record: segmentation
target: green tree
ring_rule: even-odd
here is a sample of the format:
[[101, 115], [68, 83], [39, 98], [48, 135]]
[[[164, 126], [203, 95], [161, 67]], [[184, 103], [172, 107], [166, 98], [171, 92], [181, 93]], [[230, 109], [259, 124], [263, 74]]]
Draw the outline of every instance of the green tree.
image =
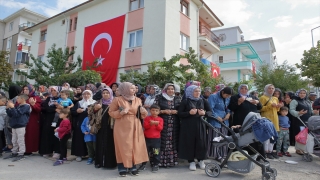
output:
[[68, 82], [72, 88], [73, 87], [83, 86], [89, 83], [101, 82], [101, 77], [99, 73], [93, 70], [84, 70], [82, 71], [75, 71], [77, 72], [61, 75], [57, 80], [57, 84], [61, 84], [60, 85], [66, 82]]
[[[69, 52], [69, 47], [67, 47], [63, 50], [62, 48], [56, 48], [55, 44], [49, 49], [47, 55], [48, 61], [43, 61], [39, 58], [36, 58], [32, 55], [30, 56], [33, 63], [30, 62], [26, 62], [26, 68], [28, 68], [30, 72], [29, 74], [25, 72], [17, 70], [18, 74], [26, 76], [27, 79], [35, 80], [35, 85], [47, 85], [45, 86], [54, 85], [59, 85], [59, 77], [65, 74], [69, 74], [76, 70], [81, 70], [79, 67], [81, 66], [82, 60], [79, 55], [75, 61], [70, 61], [70, 57], [74, 55], [74, 51]], [[24, 84], [26, 82], [18, 82]]]
[[318, 41], [316, 47], [312, 47], [311, 49], [307, 51], [305, 50], [303, 54], [303, 58], [301, 60], [301, 64], [296, 63], [296, 67], [300, 69], [301, 71], [301, 75], [312, 79], [313, 86], [320, 87], [320, 41]]
[[254, 82], [257, 88], [260, 92], [263, 92], [264, 90], [265, 85], [269, 84], [273, 84], [276, 88], [280, 88], [283, 92], [290, 91], [295, 91], [298, 89], [307, 87], [309, 80], [306, 80], [302, 79], [300, 74], [296, 72], [297, 68], [293, 65], [288, 64], [288, 63], [289, 62], [285, 61], [281, 64], [279, 64], [275, 63], [273, 67], [270, 67], [270, 66], [266, 64], [262, 65], [259, 69], [259, 74], [258, 72], [255, 76], [255, 80]]
[[9, 86], [12, 82], [12, 77], [11, 73], [13, 72], [13, 69], [10, 63], [7, 62], [6, 57], [8, 54], [8, 52], [4, 51], [0, 51], [0, 89], [2, 89], [7, 90]]

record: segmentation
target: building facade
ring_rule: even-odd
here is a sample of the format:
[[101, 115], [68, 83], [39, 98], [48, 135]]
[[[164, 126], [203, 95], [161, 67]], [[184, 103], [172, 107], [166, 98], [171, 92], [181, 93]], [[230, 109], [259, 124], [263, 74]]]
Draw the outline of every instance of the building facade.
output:
[[[58, 47], [67, 47], [75, 49], [75, 57], [79, 56], [83, 57], [84, 31], [86, 26], [87, 27], [125, 14], [125, 21], [122, 46], [119, 64], [118, 73], [123, 73], [131, 68], [137, 70], [146, 71], [148, 63], [165, 58], [169, 59], [172, 55], [185, 53], [190, 46], [197, 52], [201, 53], [203, 57], [207, 57], [210, 59], [213, 53], [220, 51], [220, 47], [218, 37], [211, 32], [211, 28], [220, 27], [224, 25], [202, 0], [185, 0], [179, 1], [167, 0], [155, 1], [133, 0], [93, 0], [84, 3], [63, 12], [25, 30], [27, 32], [32, 34], [32, 39], [33, 45], [31, 50], [31, 54], [44, 60], [49, 48], [54, 44]], [[187, 63], [187, 62], [181, 59], [181, 63]]]
[[8, 51], [10, 54], [6, 57], [8, 62], [11, 64], [14, 70], [12, 78], [13, 81], [20, 81], [24, 80], [24, 77], [17, 74], [16, 70], [28, 71], [25, 67], [25, 62], [29, 60], [29, 54], [32, 43], [32, 36], [28, 33], [23, 30], [36, 24], [48, 18], [35, 12], [23, 8], [7, 17], [0, 22], [0, 39], [2, 40], [0, 48], [4, 51]]

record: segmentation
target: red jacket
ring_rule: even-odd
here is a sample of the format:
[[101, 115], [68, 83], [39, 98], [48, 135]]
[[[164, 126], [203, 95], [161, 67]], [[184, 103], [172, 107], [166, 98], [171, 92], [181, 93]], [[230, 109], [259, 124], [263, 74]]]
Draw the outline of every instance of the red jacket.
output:
[[[160, 138], [161, 136], [160, 134], [163, 128], [163, 119], [161, 117], [157, 117], [155, 118], [151, 116], [149, 116], [144, 119], [144, 134], [146, 138]], [[155, 121], [159, 121], [159, 124], [157, 125], [150, 125], [150, 121], [152, 120]]]
[[66, 134], [70, 134], [71, 130], [71, 125], [70, 120], [66, 119], [68, 120], [62, 120], [62, 122], [61, 122], [59, 127], [57, 131], [58, 131], [59, 138], [62, 139]]

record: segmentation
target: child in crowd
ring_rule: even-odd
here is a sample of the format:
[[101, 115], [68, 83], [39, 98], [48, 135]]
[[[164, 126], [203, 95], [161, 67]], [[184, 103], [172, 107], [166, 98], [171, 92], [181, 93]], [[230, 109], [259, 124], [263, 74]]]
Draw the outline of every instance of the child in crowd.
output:
[[[81, 131], [85, 134], [84, 139], [84, 140], [86, 143], [87, 148], [89, 157], [87, 161], [87, 165], [91, 165], [93, 163], [95, 156], [96, 139], [96, 135], [90, 133], [90, 122], [88, 117], [86, 117], [83, 122], [81, 126]], [[90, 108], [89, 106], [88, 109]]]
[[[144, 134], [145, 136], [147, 149], [150, 157], [150, 163], [152, 168], [152, 172], [158, 172], [159, 168], [160, 158], [161, 135], [161, 132], [163, 128], [163, 120], [162, 118], [158, 116], [160, 112], [160, 108], [159, 106], [154, 104], [150, 106], [150, 111], [151, 115], [145, 118], [143, 123], [144, 129]], [[142, 166], [145, 166], [145, 163], [143, 163]], [[145, 169], [140, 167], [139, 169]]]
[[7, 119], [6, 106], [7, 98], [4, 96], [0, 96], [0, 158], [2, 155], [2, 148], [5, 142], [2, 142], [2, 136], [4, 128], [5, 122], [6, 117]]
[[17, 103], [19, 104], [16, 108], [11, 100], [7, 102], [6, 112], [7, 114], [10, 118], [9, 124], [12, 129], [12, 140], [13, 146], [11, 155], [4, 158], [5, 159], [14, 158], [11, 162], [19, 161], [24, 159], [25, 147], [25, 129], [30, 117], [31, 109], [30, 105], [25, 102], [30, 98], [26, 94], [22, 94], [17, 97]]
[[63, 164], [67, 159], [66, 160], [67, 154], [67, 144], [68, 140], [71, 136], [71, 124], [69, 118], [70, 110], [67, 108], [61, 109], [59, 116], [62, 120], [59, 127], [55, 129], [55, 132], [58, 132], [58, 136], [60, 140], [60, 157], [53, 165], [53, 166], [57, 166]]
[[[289, 143], [289, 130], [290, 124], [289, 119], [287, 116], [288, 112], [288, 108], [284, 106], [280, 108], [279, 122], [279, 126], [280, 130], [279, 134], [279, 138], [278, 138], [276, 147], [277, 153], [278, 156], [281, 157], [284, 155], [290, 157], [291, 157], [291, 155], [288, 151]], [[281, 149], [283, 143], [283, 151], [284, 153], [282, 155]]]
[[[70, 91], [68, 90], [62, 90], [60, 93], [60, 97], [55, 104], [57, 106], [59, 105], [63, 107], [64, 108], [66, 108], [71, 109], [74, 105], [72, 101], [69, 97]], [[54, 119], [52, 123], [52, 127], [56, 127], [57, 124], [59, 119], [59, 114], [61, 110], [62, 109], [57, 108], [56, 111], [56, 113]]]

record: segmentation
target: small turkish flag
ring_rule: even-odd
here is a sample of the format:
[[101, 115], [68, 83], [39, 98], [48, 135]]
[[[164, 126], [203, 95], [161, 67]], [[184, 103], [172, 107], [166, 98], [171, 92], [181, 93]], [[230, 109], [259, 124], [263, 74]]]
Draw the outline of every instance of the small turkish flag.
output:
[[19, 43], [18, 45], [18, 49], [17, 47], [18, 51], [22, 51], [22, 45], [23, 47], [22, 43]]
[[210, 62], [211, 66], [212, 77], [217, 78], [220, 74], [220, 67], [214, 63], [212, 62]]
[[87, 69], [87, 66], [92, 66], [95, 60], [98, 59], [97, 66], [98, 66], [95, 70], [101, 73], [102, 82], [107, 84], [111, 84], [116, 81], [121, 52], [123, 36], [125, 19], [125, 15], [123, 15], [100, 23], [85, 27], [84, 40], [83, 61], [82, 68], [83, 70]]

